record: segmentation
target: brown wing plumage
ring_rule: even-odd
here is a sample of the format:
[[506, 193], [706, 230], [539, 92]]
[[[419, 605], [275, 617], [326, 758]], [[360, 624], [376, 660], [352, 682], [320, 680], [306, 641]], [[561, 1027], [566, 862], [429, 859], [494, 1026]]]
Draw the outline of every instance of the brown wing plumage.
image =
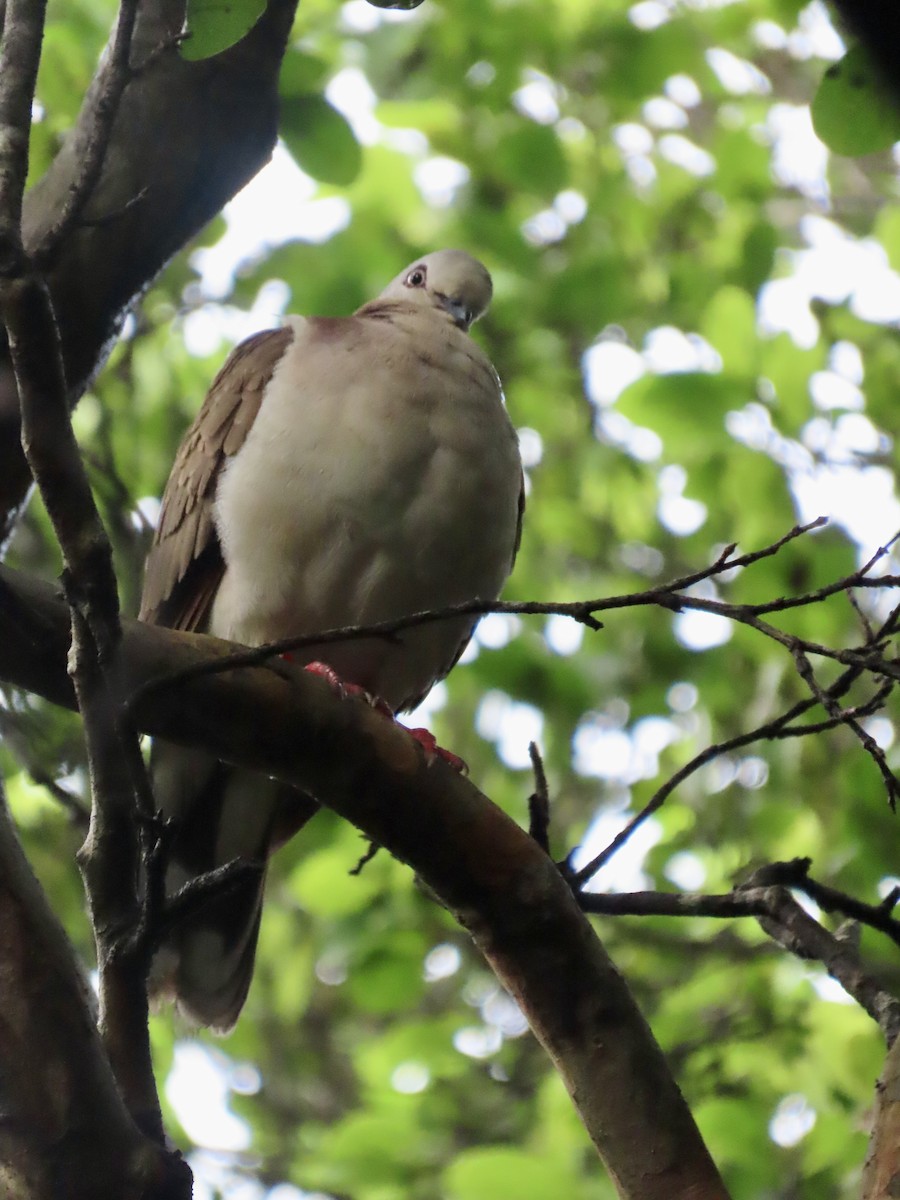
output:
[[140, 616], [143, 621], [184, 630], [202, 629], [225, 568], [214, 520], [215, 487], [224, 462], [239, 451], [257, 415], [267, 383], [293, 337], [292, 329], [286, 328], [256, 334], [235, 348], [214, 380], [201, 409], [181, 445], [164, 492], [157, 531], [147, 560]]

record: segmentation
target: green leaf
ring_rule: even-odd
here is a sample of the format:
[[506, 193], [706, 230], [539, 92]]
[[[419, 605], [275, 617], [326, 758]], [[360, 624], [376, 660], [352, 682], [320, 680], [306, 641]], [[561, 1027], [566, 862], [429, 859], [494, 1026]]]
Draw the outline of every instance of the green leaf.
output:
[[311, 176], [324, 182], [345, 186], [353, 182], [359, 172], [362, 161], [361, 148], [346, 118], [321, 95], [287, 96], [282, 103], [280, 132], [288, 148], [298, 165]]
[[761, 359], [761, 374], [774, 385], [775, 395], [773, 405], [778, 415], [778, 424], [782, 432], [793, 434], [798, 432], [811, 415], [812, 407], [809, 392], [809, 379], [814, 372], [823, 368], [826, 361], [825, 351], [821, 344], [808, 349], [797, 346], [788, 334], [780, 333], [773, 338], [767, 339], [759, 344]]
[[312, 93], [323, 86], [329, 74], [329, 65], [325, 60], [315, 55], [307, 53], [295, 47], [290, 47], [283, 58], [279, 78], [279, 90], [281, 97], [302, 96]]
[[189, 61], [196, 61], [208, 58], [220, 53], [240, 41], [255, 24], [266, 9], [266, 0], [188, 0], [185, 25], [186, 39], [181, 46], [182, 57]]
[[708, 458], [710, 440], [721, 435], [724, 417], [728, 411], [741, 408], [753, 396], [746, 381], [726, 375], [693, 372], [645, 376], [624, 390], [615, 407], [636, 424], [654, 430], [663, 440], [667, 457], [686, 466]]
[[485, 1149], [469, 1149], [460, 1153], [446, 1174], [448, 1200], [546, 1200], [551, 1196], [579, 1197], [584, 1194], [583, 1186], [577, 1175], [565, 1165], [546, 1156], [523, 1151], [510, 1147], [493, 1147]]
[[543, 195], [553, 195], [565, 186], [567, 178], [567, 166], [559, 141], [552, 127], [526, 121], [500, 141], [496, 149], [496, 161], [501, 172], [508, 181], [523, 189]]
[[344, 1181], [365, 1179], [367, 1184], [366, 1195], [372, 1195], [372, 1183], [393, 1183], [427, 1154], [427, 1148], [415, 1124], [415, 1104], [406, 1105], [374, 1114], [355, 1112], [330, 1128], [324, 1135], [322, 1143], [333, 1163], [338, 1164], [333, 1186]]
[[894, 206], [889, 206], [882, 209], [878, 214], [875, 221], [874, 232], [887, 253], [891, 267], [896, 271], [900, 265], [900, 211]]
[[324, 848], [308, 856], [292, 873], [289, 886], [294, 897], [309, 912], [318, 916], [339, 917], [361, 911], [368, 905], [383, 887], [377, 871], [371, 870], [350, 878], [349, 872], [355, 862], [347, 856], [345, 844], [341, 842]]
[[867, 52], [862, 46], [854, 46], [842, 59], [827, 70], [810, 108], [815, 132], [833, 152], [848, 156], [859, 156], [886, 149], [900, 138], [900, 108], [885, 89]]
[[753, 298], [742, 288], [727, 285], [714, 294], [704, 312], [700, 331], [721, 355], [724, 366], [730, 373], [737, 375], [749, 375], [754, 372], [758, 355], [756, 331], [756, 313]]
[[414, 1003], [423, 993], [422, 961], [426, 947], [420, 935], [409, 930], [392, 932], [390, 944], [382, 945], [353, 967], [348, 982], [349, 993], [360, 1010], [376, 1013], [395, 1013]]

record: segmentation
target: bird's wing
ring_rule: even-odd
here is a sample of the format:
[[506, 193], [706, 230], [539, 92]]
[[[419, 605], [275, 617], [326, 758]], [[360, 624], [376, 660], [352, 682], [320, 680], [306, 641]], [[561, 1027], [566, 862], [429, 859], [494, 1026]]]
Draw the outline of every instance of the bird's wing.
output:
[[156, 535], [147, 559], [140, 615], [140, 620], [183, 630], [202, 630], [225, 567], [214, 521], [215, 488], [225, 461], [238, 452], [255, 420], [265, 390], [275, 368], [294, 336], [290, 327], [255, 334], [234, 349], [213, 382], [202, 407], [180, 447], [164, 492]]

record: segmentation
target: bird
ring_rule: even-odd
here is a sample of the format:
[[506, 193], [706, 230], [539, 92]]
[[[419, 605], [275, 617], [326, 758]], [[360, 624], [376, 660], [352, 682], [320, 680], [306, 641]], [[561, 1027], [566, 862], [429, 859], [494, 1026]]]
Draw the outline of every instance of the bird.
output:
[[[523, 472], [517, 439], [494, 365], [468, 331], [490, 304], [493, 281], [483, 264], [462, 250], [430, 252], [407, 267], [374, 299], [347, 316], [288, 316], [281, 327], [254, 334], [231, 351], [180, 446], [164, 491], [155, 536], [146, 561], [140, 619], [159, 626], [202, 632], [250, 646], [351, 625], [366, 625], [475, 599], [498, 598], [518, 552], [524, 506]], [[219, 762], [206, 751], [155, 741], [150, 766], [157, 806], [171, 831], [165, 890], [171, 895], [191, 879], [236, 859], [261, 868], [196, 910], [165, 936], [148, 983], [154, 999], [171, 999], [190, 1023], [227, 1033], [237, 1020], [250, 987], [262, 907], [265, 866], [286, 822], [295, 830], [317, 809], [313, 800], [269, 778]], [[308, 646], [290, 656], [371, 695], [390, 714], [410, 711], [452, 669], [472, 635], [477, 618], [464, 616], [416, 626], [391, 639], [363, 639]]]

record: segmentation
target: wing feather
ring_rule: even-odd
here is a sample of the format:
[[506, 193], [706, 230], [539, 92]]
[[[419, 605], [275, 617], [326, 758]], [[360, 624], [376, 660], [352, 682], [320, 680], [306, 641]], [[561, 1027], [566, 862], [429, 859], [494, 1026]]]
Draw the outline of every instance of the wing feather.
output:
[[225, 568], [214, 520], [215, 489], [224, 463], [240, 450], [259, 410], [265, 388], [294, 334], [289, 327], [256, 334], [235, 348], [212, 383], [202, 407], [180, 447], [164, 492], [156, 535], [147, 560], [140, 619], [178, 629], [195, 630], [203, 627]]

